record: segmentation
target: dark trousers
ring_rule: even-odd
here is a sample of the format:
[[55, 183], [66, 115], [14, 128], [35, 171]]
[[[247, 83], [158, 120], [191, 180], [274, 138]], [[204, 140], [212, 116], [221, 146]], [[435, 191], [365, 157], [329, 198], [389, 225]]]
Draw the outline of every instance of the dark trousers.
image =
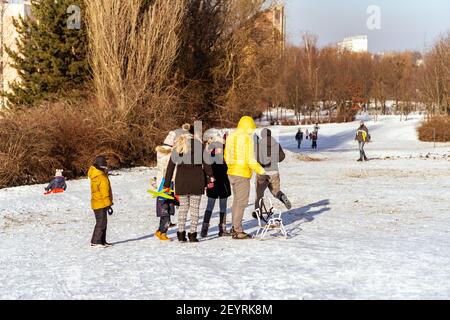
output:
[[166, 215], [168, 216], [161, 216], [160, 219], [160, 223], [159, 228], [158, 230], [162, 233], [167, 233], [171, 222], [170, 215]]
[[280, 199], [282, 194], [283, 194], [280, 189], [280, 176], [278, 173], [273, 175], [257, 175], [256, 182], [256, 191], [255, 210], [259, 209], [261, 200], [264, 196], [266, 190], [268, 187], [270, 191], [275, 198]]
[[298, 145], [298, 149], [302, 148], [301, 147], [302, 140], [297, 140]]
[[105, 244], [106, 242], [107, 220], [107, 213], [105, 209], [101, 209], [97, 210], [94, 210], [95, 217], [96, 221], [96, 223], [91, 241], [92, 244]]
[[317, 141], [315, 140], [313, 140], [312, 145], [312, 149], [317, 149]]

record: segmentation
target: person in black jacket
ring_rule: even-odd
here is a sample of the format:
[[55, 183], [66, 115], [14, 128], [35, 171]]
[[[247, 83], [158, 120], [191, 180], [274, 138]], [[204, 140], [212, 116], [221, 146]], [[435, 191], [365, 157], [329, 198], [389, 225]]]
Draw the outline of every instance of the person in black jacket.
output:
[[204, 217], [201, 234], [202, 237], [207, 237], [210, 224], [210, 220], [215, 206], [216, 200], [219, 199], [220, 218], [219, 227], [219, 237], [226, 236], [231, 236], [231, 233], [226, 230], [227, 201], [231, 194], [231, 188], [227, 173], [228, 169], [223, 157], [225, 147], [224, 142], [226, 138], [224, 135], [224, 139], [216, 138], [211, 140], [207, 149], [211, 157], [212, 167], [214, 182], [209, 184], [207, 190], [208, 202]]
[[299, 128], [297, 133], [295, 137], [296, 140], [298, 144], [298, 149], [302, 148], [301, 147], [301, 144], [303, 140], [303, 133], [301, 129], [302, 128]]
[[176, 171], [174, 182], [174, 189], [175, 193], [179, 198], [180, 207], [178, 217], [178, 230], [177, 237], [180, 242], [187, 242], [185, 229], [188, 211], [190, 211], [191, 222], [188, 237], [190, 242], [198, 242], [197, 237], [197, 227], [198, 223], [201, 198], [205, 191], [206, 186], [208, 182], [214, 181], [212, 169], [210, 165], [205, 163], [203, 156], [204, 147], [202, 142], [189, 133], [179, 136], [176, 140], [170, 160], [166, 171], [164, 187], [167, 193], [170, 186], [175, 169]]
[[317, 131], [313, 131], [310, 135], [310, 139], [312, 142], [312, 149], [317, 149], [318, 132]]
[[286, 195], [281, 191], [279, 169], [278, 163], [282, 162], [285, 158], [285, 154], [281, 146], [273, 137], [270, 129], [263, 129], [261, 133], [261, 138], [257, 140], [257, 157], [258, 161], [265, 170], [266, 171], [265, 175], [257, 175], [256, 186], [256, 192], [255, 211], [259, 208], [261, 199], [264, 195], [266, 189], [268, 188], [274, 197], [281, 201], [289, 211], [292, 207], [290, 202]]

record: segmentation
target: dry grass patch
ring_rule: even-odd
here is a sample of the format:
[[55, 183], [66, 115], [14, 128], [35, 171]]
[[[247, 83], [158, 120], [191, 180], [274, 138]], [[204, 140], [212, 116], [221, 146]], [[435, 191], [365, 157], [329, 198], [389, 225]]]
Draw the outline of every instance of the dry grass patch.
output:
[[437, 142], [450, 142], [450, 116], [442, 116], [438, 117], [434, 117], [430, 120], [423, 123], [418, 129], [419, 138], [421, 141], [432, 142], [435, 140]]

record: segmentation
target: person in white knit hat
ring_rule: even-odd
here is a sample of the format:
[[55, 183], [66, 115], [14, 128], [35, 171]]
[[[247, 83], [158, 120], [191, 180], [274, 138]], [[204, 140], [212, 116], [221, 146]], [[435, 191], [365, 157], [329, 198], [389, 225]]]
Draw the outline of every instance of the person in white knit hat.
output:
[[61, 169], [56, 169], [55, 177], [54, 178], [46, 188], [45, 187], [46, 194], [57, 193], [61, 193], [65, 191], [66, 191], [67, 187], [65, 179], [63, 175], [63, 170]]
[[[153, 187], [159, 192], [163, 189], [164, 178], [176, 139], [183, 134], [189, 131], [191, 127], [189, 124], [184, 124], [181, 129], [170, 131], [161, 146], [156, 147], [157, 159], [157, 177], [155, 178]], [[167, 236], [168, 229], [177, 225], [172, 223], [170, 217], [175, 214], [175, 207], [174, 203], [162, 198], [157, 198], [156, 203], [156, 211], [157, 215], [160, 219], [160, 224], [159, 228], [155, 234], [156, 237], [163, 241], [170, 240]]]

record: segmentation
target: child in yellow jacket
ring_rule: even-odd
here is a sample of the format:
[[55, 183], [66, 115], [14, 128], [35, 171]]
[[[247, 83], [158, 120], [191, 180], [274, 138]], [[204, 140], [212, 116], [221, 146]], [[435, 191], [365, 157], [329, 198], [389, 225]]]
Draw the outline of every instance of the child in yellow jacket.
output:
[[112, 245], [106, 241], [107, 219], [107, 214], [112, 215], [113, 211], [112, 207], [113, 203], [113, 199], [111, 187], [107, 172], [107, 160], [105, 156], [100, 156], [95, 159], [93, 166], [89, 170], [88, 175], [90, 179], [91, 193], [91, 205], [95, 215], [96, 223], [91, 242], [91, 247], [108, 247]]

